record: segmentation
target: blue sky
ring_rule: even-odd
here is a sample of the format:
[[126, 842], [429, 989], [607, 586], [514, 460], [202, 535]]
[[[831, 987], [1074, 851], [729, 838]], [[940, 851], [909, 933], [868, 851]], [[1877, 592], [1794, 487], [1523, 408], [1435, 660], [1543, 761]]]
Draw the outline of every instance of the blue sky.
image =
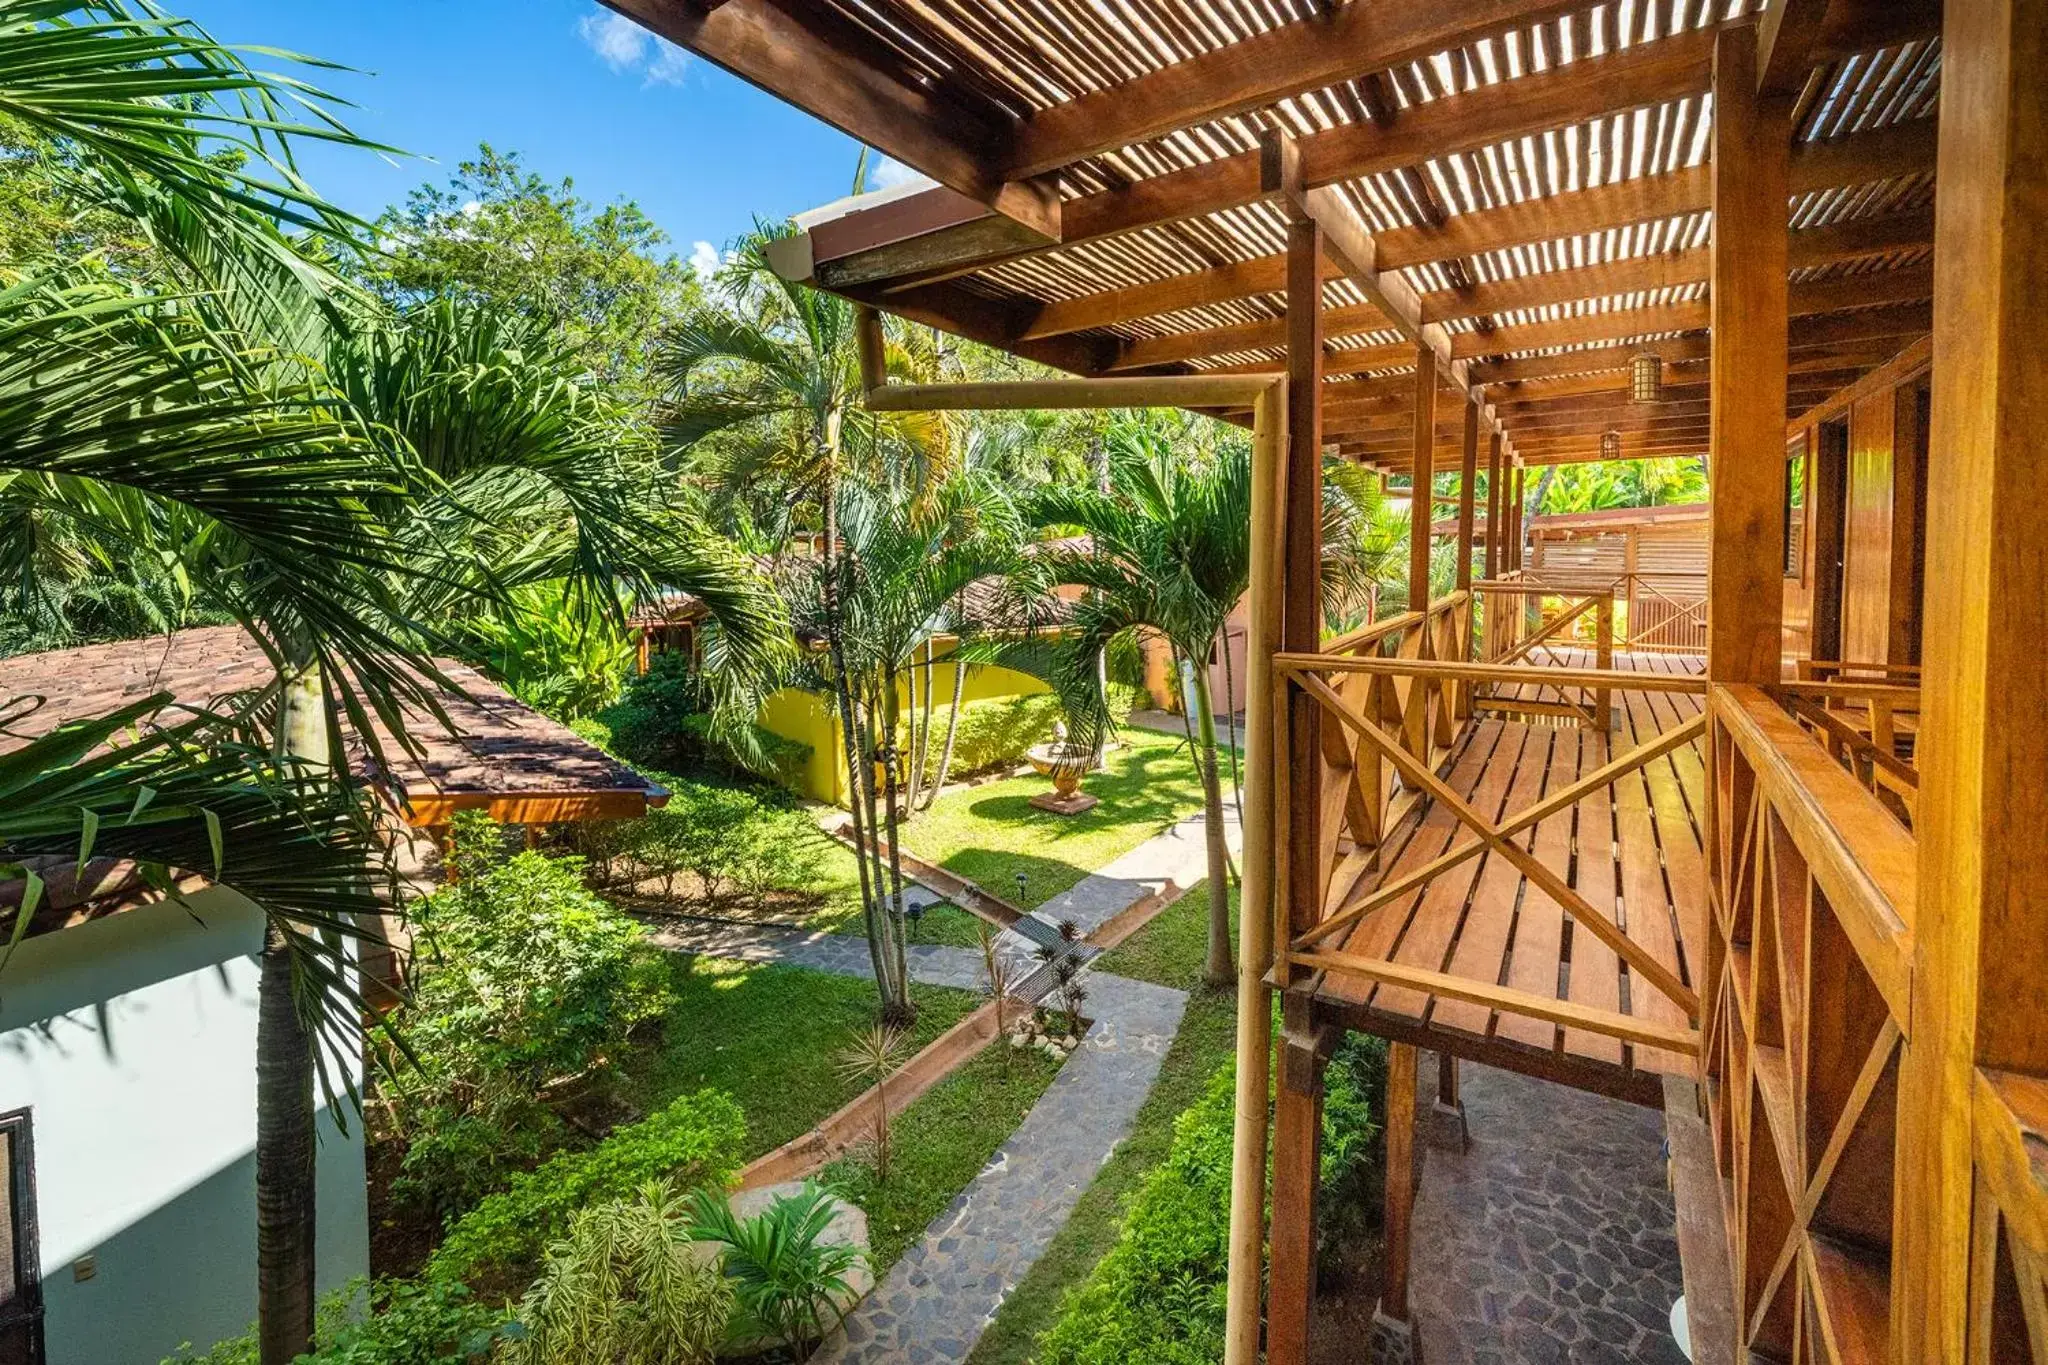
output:
[[859, 149], [851, 139], [586, 0], [176, 0], [172, 10], [206, 25], [222, 41], [271, 45], [345, 64], [357, 72], [314, 73], [317, 82], [358, 106], [342, 112], [357, 132], [415, 154], [395, 162], [373, 154], [312, 146], [301, 162], [310, 179], [330, 200], [370, 218], [424, 180], [441, 181], [483, 141], [520, 153], [527, 166], [553, 180], [570, 175], [579, 194], [597, 203], [632, 197], [669, 233], [678, 254], [689, 257], [700, 241], [722, 246], [761, 218], [778, 219], [847, 194]]

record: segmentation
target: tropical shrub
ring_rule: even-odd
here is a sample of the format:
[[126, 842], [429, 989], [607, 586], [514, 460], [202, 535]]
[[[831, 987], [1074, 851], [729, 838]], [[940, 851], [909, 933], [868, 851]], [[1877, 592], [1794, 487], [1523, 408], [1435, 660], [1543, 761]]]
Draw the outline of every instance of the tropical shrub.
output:
[[494, 614], [470, 616], [460, 624], [466, 652], [524, 702], [549, 715], [565, 720], [591, 714], [617, 702], [635, 655], [634, 643], [621, 623], [590, 606], [580, 610], [561, 583], [526, 585], [512, 591], [507, 609]]
[[715, 732], [711, 716], [712, 696], [701, 674], [685, 653], [665, 653], [652, 656], [647, 673], [629, 676], [619, 699], [594, 718], [603, 734], [579, 730], [621, 758], [642, 767], [668, 771], [709, 766], [744, 772], [793, 787], [810, 760], [813, 747], [749, 723], [737, 734]]
[[[358, 1278], [323, 1299], [317, 1319], [315, 1351], [300, 1358], [300, 1365], [481, 1365], [506, 1327], [507, 1314], [476, 1299], [462, 1283], [387, 1279], [368, 1281]], [[220, 1343], [204, 1354], [193, 1354], [189, 1346], [164, 1361], [163, 1365], [256, 1365], [259, 1353], [253, 1325], [247, 1333]]]
[[[1167, 1365], [1209, 1365], [1223, 1356], [1235, 1067], [1226, 1065], [1213, 1076], [1201, 1099], [1176, 1119], [1170, 1152], [1130, 1197], [1118, 1243], [1065, 1303], [1061, 1317], [1039, 1340], [1041, 1365], [1111, 1365], [1136, 1359]], [[1354, 1035], [1341, 1044], [1326, 1071], [1318, 1203], [1331, 1238], [1358, 1225], [1344, 1220], [1376, 1220], [1380, 1203], [1380, 1155], [1373, 1116], [1384, 1095], [1384, 1043]]]
[[416, 910], [417, 982], [400, 1027], [419, 1065], [394, 1067], [385, 1091], [394, 1127], [409, 1140], [394, 1192], [446, 1213], [466, 1206], [554, 1144], [558, 1127], [550, 1106], [605, 1082], [611, 1056], [636, 1027], [663, 1015], [672, 1003], [667, 962], [638, 925], [583, 887], [580, 860], [524, 851], [506, 859], [493, 842], [498, 828], [479, 815], [461, 819], [450, 860], [458, 879], [434, 893]]
[[516, 1328], [500, 1346], [499, 1358], [508, 1365], [697, 1365], [713, 1360], [734, 1303], [734, 1289], [715, 1263], [694, 1249], [683, 1200], [669, 1182], [650, 1179], [629, 1198], [598, 1203], [574, 1213], [567, 1236], [548, 1247], [544, 1270], [519, 1304]]
[[[950, 775], [959, 777], [1019, 763], [1029, 748], [1048, 739], [1062, 714], [1058, 699], [1049, 694], [967, 701], [961, 706]], [[927, 756], [928, 771], [937, 771], [953, 708], [943, 703], [935, 707]], [[899, 739], [907, 743], [907, 725]]]
[[507, 1189], [489, 1196], [453, 1224], [427, 1267], [429, 1279], [468, 1280], [483, 1271], [532, 1270], [549, 1244], [567, 1235], [575, 1212], [595, 1202], [623, 1198], [651, 1179], [671, 1179], [679, 1186], [723, 1186], [737, 1168], [745, 1131], [745, 1117], [737, 1104], [721, 1091], [705, 1090], [683, 1095], [642, 1121], [618, 1128], [591, 1149], [561, 1153], [513, 1178]]
[[[800, 1191], [779, 1197], [754, 1218], [738, 1219], [724, 1197], [699, 1189], [693, 1201], [692, 1236], [724, 1245], [721, 1266], [736, 1292], [743, 1316], [733, 1336], [748, 1343], [764, 1337], [786, 1346], [802, 1361], [836, 1322], [837, 1307], [850, 1297], [849, 1275], [862, 1262], [862, 1253], [852, 1246], [823, 1241], [834, 1214], [835, 1198], [820, 1186], [807, 1182]], [[835, 1314], [834, 1324], [826, 1323], [826, 1314]]]
[[661, 878], [664, 896], [674, 897], [676, 876], [690, 872], [705, 899], [715, 903], [736, 890], [757, 903], [771, 888], [804, 886], [815, 876], [822, 837], [814, 824], [775, 792], [758, 793], [740, 787], [670, 778], [671, 798], [666, 807], [648, 812], [629, 833], [634, 861], [641, 876]]

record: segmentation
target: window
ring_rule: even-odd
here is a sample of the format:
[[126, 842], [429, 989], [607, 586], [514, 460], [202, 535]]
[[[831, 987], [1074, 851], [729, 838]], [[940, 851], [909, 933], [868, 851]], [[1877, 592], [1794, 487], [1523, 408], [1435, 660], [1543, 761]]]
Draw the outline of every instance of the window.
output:
[[43, 1359], [42, 1314], [34, 1200], [33, 1163], [29, 1110], [23, 1109], [0, 1116], [0, 1365], [40, 1365]]
[[1803, 530], [1804, 526], [1807, 459], [1806, 441], [1803, 437], [1790, 448], [1785, 468], [1784, 521], [1785, 558], [1782, 576], [1792, 579], [1803, 578], [1804, 560]]

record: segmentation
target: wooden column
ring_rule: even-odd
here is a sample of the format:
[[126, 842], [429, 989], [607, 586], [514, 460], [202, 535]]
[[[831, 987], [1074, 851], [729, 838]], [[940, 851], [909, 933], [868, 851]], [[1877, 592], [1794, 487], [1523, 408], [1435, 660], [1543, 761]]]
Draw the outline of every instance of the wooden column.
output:
[[[1993, 1350], [1993, 1287], [1988, 1255], [1970, 1262], [1973, 1100], [1979, 1117], [1996, 1110], [1985, 1102], [1988, 1075], [2048, 1076], [2048, 509], [2044, 509], [2039, 474], [2042, 433], [2048, 431], [2048, 367], [2040, 354], [2041, 319], [2048, 317], [2048, 0], [1975, 0], [1944, 7], [1912, 1018], [1901, 1084], [1892, 1320], [1894, 1362], [2038, 1358], [2007, 1337]], [[2038, 1176], [1978, 1166], [1975, 1187], [1980, 1219], [1987, 1206], [2024, 1207]], [[1971, 1298], [1987, 1305], [1965, 1343]], [[2001, 1183], [2020, 1186], [2017, 1206]]]
[[1507, 515], [1509, 535], [1508, 561], [1510, 570], [1518, 571], [1523, 568], [1523, 502], [1525, 494], [1525, 470], [1520, 456], [1514, 456], [1511, 471]]
[[1413, 1175], [1415, 1118], [1418, 1057], [1413, 1044], [1391, 1043], [1388, 1050], [1385, 1173], [1384, 1241], [1385, 1269], [1379, 1315], [1402, 1323], [1409, 1321], [1409, 1272], [1414, 1184]]
[[1497, 430], [1490, 436], [1488, 464], [1488, 504], [1486, 528], [1486, 549], [1484, 577], [1491, 580], [1496, 577], [1505, 569], [1502, 553], [1502, 488], [1503, 466], [1502, 434]]
[[[1289, 430], [1285, 500], [1282, 642], [1287, 651], [1314, 652], [1320, 648], [1322, 620], [1320, 581], [1322, 477], [1321, 473], [1323, 360], [1320, 263], [1323, 247], [1323, 232], [1313, 220], [1299, 219], [1289, 225], [1287, 421]], [[1291, 690], [1288, 704], [1289, 786], [1281, 799], [1287, 803], [1284, 903], [1287, 923], [1293, 934], [1307, 931], [1322, 915], [1322, 706], [1305, 694]]]
[[1477, 401], [1469, 398], [1465, 404], [1458, 523], [1456, 587], [1461, 590], [1470, 588], [1472, 580], [1472, 558], [1480, 410]]
[[1787, 297], [1789, 104], [1758, 97], [1756, 28], [1746, 25], [1721, 30], [1715, 48], [1712, 183], [1710, 429], [1710, 524], [1708, 598], [1708, 674], [1722, 682], [1772, 682], [1780, 676], [1784, 546], [1783, 515], [1788, 302]]
[[1257, 402], [1254, 413], [1250, 604], [1247, 647], [1246, 760], [1244, 799], [1244, 855], [1239, 912], [1239, 957], [1236, 1090], [1224, 1365], [1257, 1365], [1260, 1338], [1272, 1035], [1270, 999], [1265, 980], [1274, 956], [1275, 818], [1274, 710], [1271, 660], [1280, 643], [1280, 543], [1287, 447], [1286, 388], [1276, 383]]
[[1274, 1126], [1271, 1262], [1266, 1335], [1267, 1365], [1301, 1365], [1306, 1360], [1308, 1326], [1315, 1279], [1315, 1221], [1325, 1054], [1316, 1044], [1313, 1033], [1299, 1024], [1295, 1015], [1306, 1012], [1306, 1004], [1290, 996], [1287, 1037], [1281, 1042]]
[[[1428, 346], [1419, 344], [1416, 349], [1416, 376], [1413, 402], [1411, 536], [1408, 588], [1410, 610], [1425, 611], [1429, 602], [1429, 570], [1434, 503], [1433, 498], [1436, 380], [1436, 356]], [[1425, 631], [1424, 650], [1427, 654], [1427, 636]]]

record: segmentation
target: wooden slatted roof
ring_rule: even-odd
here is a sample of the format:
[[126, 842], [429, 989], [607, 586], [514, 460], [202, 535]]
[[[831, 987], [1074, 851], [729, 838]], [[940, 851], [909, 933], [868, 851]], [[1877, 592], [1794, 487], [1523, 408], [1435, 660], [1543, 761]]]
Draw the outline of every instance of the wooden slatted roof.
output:
[[[1791, 169], [1792, 411], [1801, 411], [1926, 333], [1930, 324], [1934, 125], [1940, 71], [1939, 6], [1926, 0], [1629, 0], [1599, 5], [1487, 0], [610, 0], [607, 4], [891, 155], [937, 182], [921, 192], [850, 199], [803, 216], [777, 264], [819, 286], [1082, 375], [1278, 371], [1284, 367], [1286, 222], [1276, 166], [1362, 249], [1326, 263], [1323, 292], [1329, 397], [1324, 436], [1346, 454], [1399, 470], [1413, 445], [1405, 421], [1418, 338], [1434, 349], [1439, 383], [1474, 392], [1511, 449], [1532, 463], [1597, 458], [1601, 433], [1619, 429], [1628, 456], [1703, 451], [1712, 54], [1715, 28], [1735, 21], [1762, 25], [1768, 90], [1793, 104]], [[1671, 396], [1656, 409], [1629, 407], [1625, 365], [1645, 348], [1664, 356]], [[1455, 445], [1462, 420], [1451, 407], [1438, 439]]]

